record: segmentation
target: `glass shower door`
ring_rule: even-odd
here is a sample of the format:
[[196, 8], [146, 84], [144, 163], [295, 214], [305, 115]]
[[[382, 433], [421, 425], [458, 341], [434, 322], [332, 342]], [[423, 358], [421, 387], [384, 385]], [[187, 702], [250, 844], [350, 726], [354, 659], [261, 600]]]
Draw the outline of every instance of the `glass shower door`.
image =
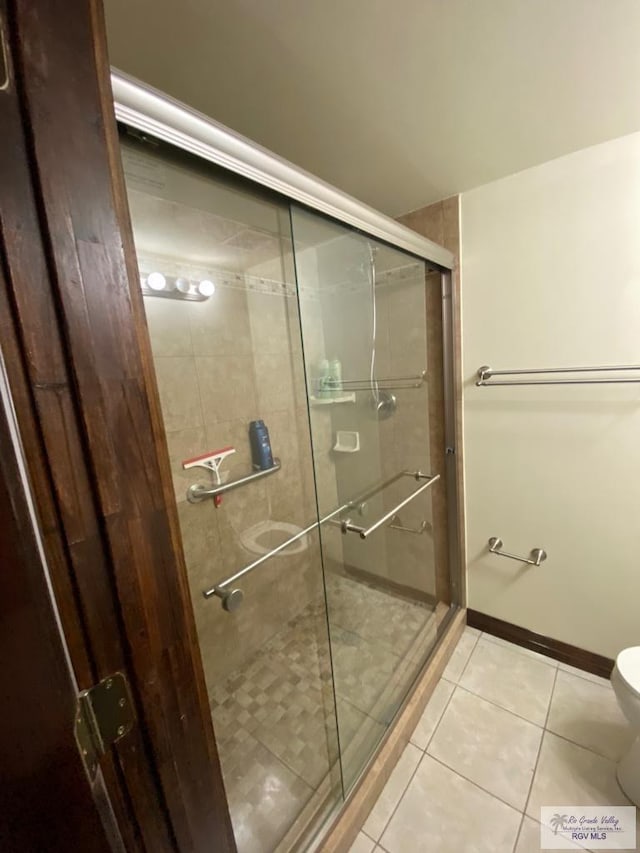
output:
[[[122, 133], [122, 153], [145, 306], [201, 655], [233, 828], [240, 853], [298, 850], [342, 799], [374, 752], [436, 641], [446, 567], [440, 470], [444, 455], [436, 416], [441, 390], [441, 346], [430, 321], [440, 304], [439, 273], [430, 273], [422, 261], [295, 206], [168, 145]], [[259, 419], [268, 425], [275, 464], [256, 472], [248, 428]]]
[[[211, 711], [238, 853], [262, 853], [287, 849], [343, 797], [318, 526], [299, 536], [316, 518], [314, 476], [288, 211], [286, 204], [184, 153], [124, 135], [122, 153], [148, 327], [165, 428], [182, 539]], [[272, 451], [279, 464], [257, 478], [250, 447], [249, 424], [261, 418], [269, 428]], [[202, 592], [253, 566], [234, 586], [242, 591], [230, 599]], [[201, 465], [212, 456], [222, 460], [219, 471]], [[243, 481], [215, 498], [210, 489]], [[275, 550], [294, 535], [297, 541], [282, 551]]]
[[440, 306], [440, 277], [429, 273], [423, 261], [294, 205], [291, 212], [319, 518], [326, 518], [342, 505], [346, 510], [320, 525], [341, 760], [345, 787], [350, 788], [387, 729], [437, 639], [439, 589], [436, 566], [437, 537], [434, 533], [433, 497], [443, 485], [437, 478], [443, 459], [432, 459], [429, 374], [437, 375], [442, 367], [428, 365], [429, 288]]

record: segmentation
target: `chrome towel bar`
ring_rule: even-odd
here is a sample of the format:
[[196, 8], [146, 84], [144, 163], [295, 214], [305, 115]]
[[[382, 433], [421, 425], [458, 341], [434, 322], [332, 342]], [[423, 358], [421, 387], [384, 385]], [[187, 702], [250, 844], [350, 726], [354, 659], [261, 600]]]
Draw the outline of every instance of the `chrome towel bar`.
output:
[[502, 550], [503, 542], [499, 537], [491, 537], [488, 541], [489, 551], [494, 554], [528, 564], [538, 566], [547, 559], [547, 554], [545, 550], [537, 548], [532, 550], [529, 558], [518, 556]]
[[432, 475], [423, 473], [419, 471], [413, 472], [404, 471], [401, 475], [414, 477], [417, 480], [427, 479], [427, 481], [401, 502], [371, 525], [366, 528], [352, 523], [351, 519], [342, 520], [341, 527], [343, 533], [354, 532], [358, 533], [361, 539], [366, 539], [374, 532], [391, 519], [404, 507], [440, 479], [440, 474]]
[[[202, 592], [205, 599], [215, 596], [221, 599], [223, 608], [231, 613], [243, 604], [244, 594], [241, 589], [231, 586], [237, 581], [268, 560], [316, 529], [328, 522], [334, 523], [343, 528], [343, 522], [338, 520], [331, 522], [335, 517], [348, 510], [363, 514], [366, 510], [366, 500], [403, 477], [409, 476], [417, 480], [428, 480], [397, 506], [367, 529], [357, 527], [353, 525], [351, 529], [359, 533], [363, 539], [395, 515], [403, 507], [440, 478], [439, 474], [433, 476], [419, 471], [402, 471], [358, 498], [343, 504], [324, 517], [312, 523], [293, 536], [289, 538], [275, 548], [244, 567], [235, 573]], [[360, 531], [365, 532], [364, 537]]]
[[379, 389], [380, 390], [392, 390], [413, 389], [420, 388], [427, 380], [427, 371], [425, 370], [418, 375], [401, 377], [393, 377], [376, 379], [356, 380], [343, 379], [338, 383], [337, 387], [346, 391]]
[[478, 379], [475, 384], [479, 387], [539, 385], [560, 385], [640, 383], [640, 376], [636, 377], [586, 378], [532, 379], [499, 380], [492, 381], [495, 376], [523, 376], [530, 375], [553, 374], [590, 373], [636, 371], [640, 374], [640, 365], [619, 365], [617, 366], [603, 366], [581, 367], [525, 369], [517, 370], [494, 370], [488, 366], [483, 366], [477, 370]]
[[403, 525], [399, 516], [396, 514], [391, 520], [389, 527], [391, 529], [403, 532], [412, 533], [410, 534], [420, 535], [424, 534], [427, 530], [431, 531], [432, 529], [431, 525], [425, 520], [422, 521], [419, 527], [415, 528], [411, 528]]
[[196, 484], [190, 486], [187, 491], [187, 500], [192, 503], [196, 503], [209, 498], [214, 498], [227, 492], [253, 481], [275, 473], [281, 469], [281, 460], [275, 457], [273, 466], [267, 469], [255, 470], [244, 476], [212, 487]]
[[353, 507], [350, 503], [341, 506], [325, 517], [309, 525], [293, 536], [289, 538], [275, 548], [212, 587], [203, 591], [205, 600], [215, 595], [222, 599], [223, 608], [231, 612], [237, 609], [241, 604], [244, 598], [244, 593], [239, 589], [225, 589], [269, 559], [282, 551], [340, 513]]

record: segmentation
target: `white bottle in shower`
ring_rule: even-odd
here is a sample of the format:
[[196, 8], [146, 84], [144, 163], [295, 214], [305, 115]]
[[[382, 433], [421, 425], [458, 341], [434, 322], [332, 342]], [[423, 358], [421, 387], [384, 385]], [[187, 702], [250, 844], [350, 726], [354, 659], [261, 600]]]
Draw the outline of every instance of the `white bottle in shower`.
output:
[[340, 360], [334, 357], [329, 363], [328, 374], [328, 386], [330, 389], [330, 396], [337, 397], [342, 394], [342, 368]]

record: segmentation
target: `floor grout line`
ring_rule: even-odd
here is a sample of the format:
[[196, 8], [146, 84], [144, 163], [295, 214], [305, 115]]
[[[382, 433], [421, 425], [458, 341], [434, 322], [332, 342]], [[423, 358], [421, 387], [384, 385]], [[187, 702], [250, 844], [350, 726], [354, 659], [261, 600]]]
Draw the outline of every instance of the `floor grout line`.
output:
[[451, 767], [442, 760], [429, 753], [425, 753], [425, 756], [433, 760], [454, 774], [468, 782], [494, 799], [495, 799], [502, 803], [518, 814], [522, 815], [525, 813], [517, 807], [503, 799], [503, 798], [488, 790], [478, 783]]
[[[417, 764], [414, 770], [406, 784], [398, 800], [389, 817], [385, 823], [378, 840], [376, 843], [379, 843], [379, 839], [381, 839], [386, 831], [394, 816], [412, 781], [426, 754], [426, 750], [431, 742], [432, 739], [435, 734], [439, 725], [445, 714], [455, 690], [457, 685], [447, 679], [444, 679], [441, 675], [441, 677], [434, 688], [434, 692], [438, 685], [442, 680], [446, 681], [451, 684], [453, 684], [453, 689], [437, 722], [431, 735], [428, 740], [427, 745], [424, 749], [418, 746], [409, 739], [407, 746], [410, 744], [420, 751], [422, 755]], [[429, 702], [433, 695], [433, 691], [423, 712], [424, 715], [428, 707]], [[377, 799], [371, 811], [373, 811], [378, 801]], [[382, 794], [382, 791], [378, 797], [378, 800]], [[477, 637], [476, 640], [477, 643]], [[415, 732], [415, 726], [414, 729]]]
[[[481, 637], [486, 638], [490, 642], [495, 642], [496, 645], [500, 645], [524, 656], [545, 664], [569, 675], [573, 675], [587, 681], [602, 687], [611, 687], [610, 678], [593, 673], [587, 670], [583, 670], [570, 664], [558, 660], [552, 657], [519, 645], [510, 641], [487, 632], [482, 632]], [[604, 685], [592, 679], [597, 678], [606, 683]], [[570, 671], [562, 667], [571, 667]]]
[[515, 838], [514, 843], [512, 850], [512, 853], [515, 853], [519, 842], [525, 820], [526, 814], [527, 813], [523, 812], [521, 818], [517, 833]]
[[[383, 836], [389, 826], [413, 779], [424, 758], [425, 754], [424, 751], [412, 744], [417, 749], [423, 754], [418, 761], [414, 770], [407, 782], [398, 800], [384, 826], [380, 833], [379, 838], [375, 843], [380, 844], [380, 840]], [[377, 799], [374, 805], [373, 809], [378, 801]], [[382, 795], [382, 791], [378, 798]]]
[[558, 670], [560, 662], [551, 657], [519, 645], [503, 638], [484, 632], [480, 635], [488, 641], [495, 644], [528, 658], [544, 664]]
[[463, 677], [469, 664], [474, 653], [476, 649], [481, 636], [481, 634], [479, 634], [475, 637], [475, 641], [470, 651], [469, 655], [461, 672], [457, 683], [459, 684]]
[[[537, 723], [505, 706], [501, 705], [497, 702], [488, 698], [473, 690], [458, 683], [456, 687], [500, 709], [538, 728], [544, 729], [544, 724]], [[551, 693], [550, 695], [549, 703], [551, 700]]]
[[422, 750], [424, 754], [427, 754], [428, 749], [447, 711], [458, 686], [459, 685], [454, 685], [454, 688], [451, 692], [443, 710], [434, 727], [433, 731], [430, 736], [424, 749]]
[[585, 746], [585, 745], [573, 740], [566, 736], [558, 733], [549, 728], [545, 728], [545, 733], [548, 733], [564, 741], [580, 748], [612, 763], [617, 764], [620, 759], [614, 759], [600, 752], [593, 748]]
[[548, 730], [547, 725], [553, 700], [559, 670], [556, 668], [555, 673], [554, 680], [548, 704], [543, 731], [535, 763], [528, 794], [525, 802], [524, 813], [526, 816], [537, 771], [545, 736]]
[[[613, 690], [610, 679], [599, 676], [579, 670], [575, 668], [571, 671], [561, 668], [560, 662], [558, 665], [558, 670], [564, 674], [571, 677], [571, 676], [579, 678], [603, 689]], [[606, 683], [603, 684], [588, 677], [590, 675], [595, 678], [599, 678]]]
[[[460, 674], [459, 678], [455, 681], [442, 675], [438, 681], [436, 687], [443, 681], [451, 685], [453, 689], [436, 721], [424, 748], [416, 744], [412, 739], [415, 727], [406, 746], [411, 745], [421, 753], [417, 764], [404, 786], [377, 839], [373, 838], [361, 828], [366, 838], [375, 845], [373, 853], [379, 850], [388, 853], [381, 840], [393, 821], [406, 795], [425, 759], [431, 759], [452, 773], [506, 806], [521, 816], [511, 852], [515, 853], [522, 836], [527, 816], [540, 827], [540, 820], [527, 814], [528, 809], [539, 765], [546, 734], [548, 733], [564, 741], [615, 764], [615, 760], [599, 752], [596, 748], [588, 747], [564, 735], [559, 734], [549, 729], [550, 714], [558, 683], [558, 673], [574, 676], [606, 689], [607, 684], [601, 684], [576, 672], [570, 672], [560, 668], [560, 662], [550, 658], [549, 662], [540, 660], [506, 641], [495, 644], [521, 656], [544, 665], [555, 671], [550, 691], [543, 724], [538, 723], [461, 684], [463, 678], [481, 639], [486, 636], [486, 642], [491, 642], [491, 636], [480, 631], [476, 636]], [[449, 708], [457, 689], [465, 692], [535, 727], [540, 733], [540, 739], [532, 774], [524, 804], [521, 809], [466, 776], [429, 752], [430, 747]], [[422, 714], [428, 710], [428, 702]]]
[[[524, 819], [528, 818], [538, 825], [538, 827], [542, 827], [541, 821], [525, 813], [523, 816], [523, 820], [522, 823], [524, 823]], [[574, 843], [574, 847], [565, 849], [573, 849], [583, 851], [583, 853], [592, 853], [588, 849]]]

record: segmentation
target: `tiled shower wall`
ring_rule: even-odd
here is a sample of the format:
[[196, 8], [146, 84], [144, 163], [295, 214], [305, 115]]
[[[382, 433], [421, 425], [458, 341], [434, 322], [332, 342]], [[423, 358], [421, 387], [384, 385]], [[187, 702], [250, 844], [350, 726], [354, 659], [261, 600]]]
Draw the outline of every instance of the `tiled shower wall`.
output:
[[[431, 463], [429, 414], [442, 421], [441, 393], [437, 382], [430, 381], [419, 389], [393, 389], [398, 403], [396, 412], [388, 420], [379, 420], [372, 410], [372, 394], [365, 391], [358, 391], [355, 403], [328, 407], [323, 413], [332, 430], [358, 430], [362, 449], [356, 454], [334, 454], [335, 478], [342, 500], [350, 498], [406, 469], [429, 471], [438, 469]], [[441, 356], [433, 356], [433, 367], [428, 352], [425, 288], [436, 288], [439, 296], [439, 275], [432, 281], [429, 273], [426, 282], [424, 265], [398, 255], [398, 267], [378, 272], [375, 292], [377, 319], [375, 375], [379, 378], [417, 376], [426, 368], [430, 374], [441, 369]], [[344, 538], [342, 558], [347, 567], [365, 572], [372, 580], [406, 588], [407, 593], [431, 600], [437, 598], [435, 533], [430, 529], [420, 536], [386, 527], [366, 542], [350, 536]], [[370, 373], [372, 312], [370, 283], [360, 270], [359, 280], [344, 288], [334, 287], [320, 291], [326, 354], [340, 357], [344, 377], [367, 382]], [[356, 517], [356, 523], [368, 524], [392, 508], [415, 488], [415, 482], [405, 478], [369, 499], [363, 519]], [[428, 492], [402, 510], [400, 516], [403, 526], [417, 529], [424, 520], [432, 526], [432, 496]], [[440, 322], [439, 315], [429, 319], [429, 330]], [[430, 397], [433, 393], [436, 404], [430, 414]], [[333, 244], [327, 248], [335, 256], [337, 247]]]
[[[145, 305], [159, 389], [188, 572], [208, 687], [244, 662], [291, 618], [321, 594], [321, 572], [316, 539], [309, 537], [304, 552], [272, 558], [242, 580], [245, 601], [240, 612], [227, 614], [216, 597], [206, 601], [200, 591], [259, 557], [242, 543], [252, 526], [272, 519], [305, 527], [315, 514], [315, 496], [296, 298], [275, 280], [270, 292], [255, 292], [246, 285], [244, 276], [237, 275], [233, 287], [218, 286], [212, 298], [202, 303], [145, 297]], [[281, 471], [225, 494], [218, 509], [211, 499], [195, 505], [186, 501], [186, 490], [193, 482], [212, 484], [212, 475], [203, 469], [182, 470], [182, 460], [231, 444], [237, 451], [223, 465], [232, 479], [251, 471], [248, 422], [262, 417], [270, 431], [273, 451], [282, 461]], [[262, 539], [270, 548], [286, 537], [281, 534], [279, 540]]]
[[[443, 458], [446, 451], [443, 410], [444, 388], [442, 380], [443, 330], [442, 321], [442, 304], [438, 287], [427, 287], [427, 314], [432, 318], [428, 340], [429, 388], [429, 422], [431, 453], [433, 459]], [[455, 255], [454, 273], [456, 293], [460, 292], [460, 196], [453, 196], [397, 218], [399, 222], [448, 249]], [[433, 502], [432, 506], [436, 568], [436, 581], [437, 599], [445, 601], [450, 601], [451, 571], [456, 572], [458, 568], [449, 566], [449, 554], [448, 545], [450, 533], [448, 529], [446, 495], [445, 488], [433, 491]], [[462, 384], [460, 362], [461, 320], [459, 299], [453, 303], [453, 358], [456, 434], [462, 437]], [[456, 447], [457, 467], [457, 508], [458, 524], [457, 535], [461, 567], [466, 565], [463, 465], [463, 447], [460, 441]], [[460, 589], [458, 596], [463, 601], [463, 594]]]

